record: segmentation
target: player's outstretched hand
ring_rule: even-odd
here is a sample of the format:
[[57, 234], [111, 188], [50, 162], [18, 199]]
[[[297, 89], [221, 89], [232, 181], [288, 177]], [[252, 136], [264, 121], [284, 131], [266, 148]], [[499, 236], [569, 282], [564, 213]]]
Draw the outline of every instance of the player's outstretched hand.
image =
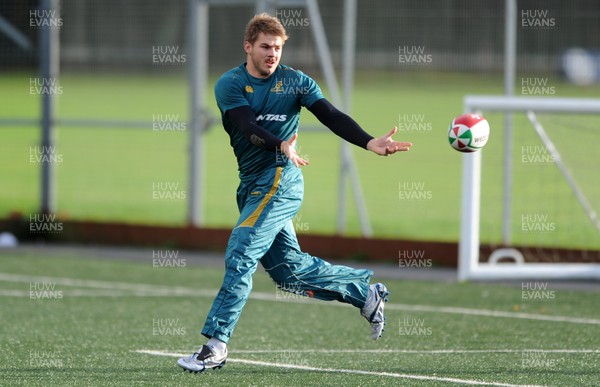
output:
[[413, 144], [409, 142], [401, 142], [395, 141], [391, 138], [397, 131], [397, 127], [394, 127], [390, 132], [385, 135], [378, 138], [374, 138], [368, 142], [367, 149], [379, 155], [386, 156], [397, 152], [401, 152], [408, 151]]
[[282, 141], [281, 146], [280, 144], [281, 152], [297, 167], [307, 165], [310, 163], [299, 156], [295, 148], [295, 143], [299, 134], [295, 133], [290, 139], [286, 141]]

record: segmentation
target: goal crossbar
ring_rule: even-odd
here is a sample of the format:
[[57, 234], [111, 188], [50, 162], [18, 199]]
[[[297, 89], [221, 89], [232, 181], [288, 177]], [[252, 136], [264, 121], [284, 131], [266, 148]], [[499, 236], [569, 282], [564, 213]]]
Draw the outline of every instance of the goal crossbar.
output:
[[566, 113], [579, 113], [600, 114], [600, 99], [576, 98], [535, 97], [519, 97], [497, 96], [481, 96], [467, 95], [464, 99], [464, 106], [465, 112], [473, 112], [480, 110], [490, 112], [525, 112], [530, 111], [539, 112]]

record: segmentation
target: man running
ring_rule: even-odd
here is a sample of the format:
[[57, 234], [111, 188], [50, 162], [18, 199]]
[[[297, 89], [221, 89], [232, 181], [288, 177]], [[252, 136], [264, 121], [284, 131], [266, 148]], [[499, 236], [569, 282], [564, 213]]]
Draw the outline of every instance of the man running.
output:
[[320, 122], [346, 141], [383, 156], [410, 149], [411, 143], [391, 140], [396, 128], [380, 138], [371, 137], [351, 118], [337, 109], [324, 97], [315, 81], [303, 73], [279, 63], [287, 36], [284, 27], [276, 18], [263, 13], [252, 18], [246, 27], [244, 46], [247, 62], [228, 71], [216, 82], [215, 93], [223, 124], [238, 162], [240, 183], [237, 193], [237, 200], [240, 216], [230, 236], [225, 255], [225, 277], [202, 329], [202, 334], [210, 340], [190, 357], [178, 359], [178, 365], [191, 372], [201, 372], [207, 369], [221, 368], [226, 363], [228, 343], [252, 288], [252, 278], [259, 261], [279, 288], [297, 290], [306, 296], [324, 300], [348, 303], [360, 309], [361, 314], [371, 323], [371, 339], [379, 339], [384, 327], [384, 306], [388, 293], [387, 289], [382, 283], [368, 284], [373, 271], [331, 264], [300, 250], [292, 221], [299, 209], [303, 198], [303, 179], [300, 167], [309, 163], [295, 151], [300, 109], [305, 107], [318, 118]]

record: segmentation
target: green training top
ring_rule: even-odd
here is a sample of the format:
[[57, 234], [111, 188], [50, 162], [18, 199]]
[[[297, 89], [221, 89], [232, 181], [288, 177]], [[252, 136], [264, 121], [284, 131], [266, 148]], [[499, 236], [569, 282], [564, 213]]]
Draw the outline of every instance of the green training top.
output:
[[237, 159], [240, 179], [245, 180], [269, 168], [287, 163], [287, 158], [279, 152], [273, 152], [256, 146], [249, 142], [246, 138], [234, 124], [225, 114], [229, 110], [243, 106], [250, 106], [256, 116], [256, 124], [283, 140], [291, 138], [298, 128], [301, 107], [309, 107], [315, 102], [324, 97], [319, 87], [314, 80], [300, 71], [284, 65], [279, 65], [273, 74], [265, 79], [254, 77], [247, 72], [245, 63], [228, 71], [215, 84], [215, 97], [222, 116], [223, 127], [230, 137], [230, 142]]

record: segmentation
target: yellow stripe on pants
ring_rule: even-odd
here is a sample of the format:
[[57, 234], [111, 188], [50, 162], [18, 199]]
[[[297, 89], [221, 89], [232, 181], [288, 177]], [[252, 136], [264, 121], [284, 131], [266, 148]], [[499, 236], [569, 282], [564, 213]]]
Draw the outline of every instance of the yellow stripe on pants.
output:
[[269, 192], [265, 196], [259, 205], [248, 218], [247, 218], [237, 227], [253, 227], [267, 204], [276, 191], [280, 183], [282, 168], [277, 166], [273, 184]]

